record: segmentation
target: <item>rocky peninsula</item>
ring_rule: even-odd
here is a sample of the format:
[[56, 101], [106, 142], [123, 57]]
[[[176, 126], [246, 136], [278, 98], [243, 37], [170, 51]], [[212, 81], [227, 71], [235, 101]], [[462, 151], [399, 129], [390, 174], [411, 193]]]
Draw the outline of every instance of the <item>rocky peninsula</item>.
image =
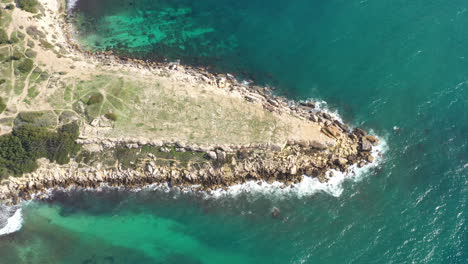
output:
[[35, 126], [54, 131], [72, 123], [79, 125], [79, 134], [75, 141], [80, 147], [79, 151], [67, 154], [67, 162], [52, 162], [46, 158], [37, 159], [37, 169], [13, 175], [6, 165], [0, 178], [0, 200], [7, 204], [13, 204], [39, 196], [49, 189], [74, 187], [93, 188], [108, 186], [135, 188], [156, 184], [209, 191], [248, 181], [267, 182], [281, 181], [284, 188], [301, 181], [305, 174], [326, 183], [331, 169], [348, 172], [352, 165], [363, 166], [374, 161], [371, 151], [378, 142], [377, 138], [358, 128], [352, 129], [334, 116], [322, 110], [312, 101], [295, 102], [275, 95], [268, 88], [244, 84], [229, 74], [214, 74], [205, 69], [172, 63], [152, 62], [114, 56], [112, 52], [96, 53], [84, 51], [74, 42], [72, 26], [67, 22], [66, 3], [61, 0], [38, 0], [37, 12], [30, 12], [1, 3], [2, 13], [1, 25], [7, 39], [0, 44], [2, 80], [0, 86], [0, 97], [5, 106], [0, 111], [0, 134], [6, 136], [25, 125]]

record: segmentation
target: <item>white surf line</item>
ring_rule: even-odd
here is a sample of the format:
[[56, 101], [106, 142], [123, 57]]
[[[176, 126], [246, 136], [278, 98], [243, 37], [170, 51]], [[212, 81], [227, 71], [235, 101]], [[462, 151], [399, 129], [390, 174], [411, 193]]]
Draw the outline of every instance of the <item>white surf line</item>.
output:
[[69, 11], [74, 8], [76, 4], [78, 1], [79, 0], [67, 0], [67, 10]]
[[15, 212], [11, 217], [7, 219], [7, 224], [1, 229], [0, 230], [0, 236], [13, 233], [18, 231], [21, 229], [23, 221], [22, 212], [22, 208], [18, 209]]
[[327, 174], [333, 173], [333, 176], [330, 176], [328, 182], [320, 182], [317, 178], [304, 175], [304, 179], [299, 183], [293, 184], [285, 189], [283, 183], [276, 181], [270, 184], [264, 181], [261, 181], [261, 185], [258, 184], [259, 181], [251, 181], [241, 184], [233, 185], [226, 190], [218, 189], [206, 194], [204, 198], [225, 198], [234, 196], [234, 197], [244, 193], [259, 194], [270, 196], [275, 196], [276, 198], [285, 199], [292, 196], [297, 197], [305, 197], [320, 192], [326, 193], [335, 197], [340, 197], [344, 190], [343, 183], [347, 180], [356, 182], [363, 179], [364, 176], [373, 168], [377, 167], [383, 161], [383, 154], [387, 149], [387, 145], [385, 140], [381, 138], [378, 138], [380, 143], [374, 147], [371, 153], [375, 158], [374, 162], [366, 165], [360, 168], [355, 164], [350, 167], [350, 173], [345, 173], [335, 170], [328, 171]]

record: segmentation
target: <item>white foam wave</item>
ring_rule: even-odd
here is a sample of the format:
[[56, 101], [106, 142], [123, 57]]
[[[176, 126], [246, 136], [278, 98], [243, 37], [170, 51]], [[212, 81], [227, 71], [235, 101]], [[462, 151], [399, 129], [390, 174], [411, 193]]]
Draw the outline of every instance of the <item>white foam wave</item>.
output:
[[76, 2], [77, 4], [78, 0], [67, 0], [67, 8], [68, 10], [72, 10], [76, 5]]
[[0, 230], [0, 236], [16, 232], [20, 230], [22, 226], [23, 221], [22, 212], [21, 208], [19, 209], [17, 209], [13, 215], [11, 217], [7, 219], [7, 224], [1, 229]]
[[371, 169], [376, 167], [382, 162], [383, 154], [387, 149], [387, 145], [384, 139], [379, 138], [380, 141], [379, 145], [373, 148], [372, 155], [376, 157], [374, 162], [360, 168], [356, 165], [351, 166], [349, 174], [334, 170], [329, 171], [328, 174], [333, 173], [328, 182], [321, 182], [316, 178], [305, 175], [303, 181], [285, 188], [282, 182], [274, 182], [269, 184], [263, 180], [260, 185], [257, 181], [252, 181], [232, 186], [225, 190], [221, 189], [210, 192], [205, 195], [206, 198], [222, 198], [236, 196], [243, 194], [247, 194], [271, 196], [282, 199], [293, 196], [301, 198], [320, 192], [326, 193], [335, 197], [339, 197], [344, 192], [343, 183], [346, 181], [352, 181], [356, 182], [362, 180], [368, 173]]

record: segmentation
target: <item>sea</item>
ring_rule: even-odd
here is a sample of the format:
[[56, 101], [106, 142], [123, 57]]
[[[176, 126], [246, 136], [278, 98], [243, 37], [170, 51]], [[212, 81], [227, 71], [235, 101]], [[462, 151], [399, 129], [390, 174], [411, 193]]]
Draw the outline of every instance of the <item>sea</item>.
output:
[[176, 189], [153, 187], [135, 191], [117, 189], [56, 191], [46, 200], [29, 202], [14, 208], [0, 207], [0, 263], [78, 263], [82, 264], [121, 263], [202, 264], [266, 263], [270, 264], [329, 263], [468, 263], [467, 207], [468, 189], [468, 2], [464, 0], [269, 0], [76, 0], [69, 4], [77, 40], [85, 48], [95, 51], [111, 50], [122, 56], [202, 66], [213, 72], [229, 73], [246, 82], [273, 87], [275, 93], [296, 100], [310, 99], [323, 102], [323, 107], [338, 115], [348, 124], [371, 131], [381, 138], [381, 156], [376, 164], [351, 175], [337, 175], [338, 179], [323, 185], [309, 178], [295, 187], [284, 190], [275, 185], [246, 184], [233, 187], [228, 191], [209, 193], [182, 192]]

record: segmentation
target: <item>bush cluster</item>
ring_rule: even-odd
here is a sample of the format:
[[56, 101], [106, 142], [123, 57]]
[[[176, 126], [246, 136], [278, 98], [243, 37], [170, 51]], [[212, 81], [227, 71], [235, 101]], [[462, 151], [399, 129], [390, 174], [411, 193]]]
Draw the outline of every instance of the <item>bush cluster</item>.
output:
[[[0, 96], [0, 114], [4, 112], [3, 111], [6, 109], [7, 105], [6, 104]], [[1, 79], [0, 81], [1, 83]]]
[[9, 10], [13, 10], [15, 7], [15, 5], [10, 3], [11, 4], [7, 4], [5, 7], [5, 9]]
[[24, 173], [32, 172], [37, 168], [37, 164], [36, 160], [40, 158], [46, 158], [53, 162], [60, 164], [64, 164], [68, 163], [70, 159], [70, 155], [76, 154], [79, 150], [79, 145], [75, 143], [79, 133], [79, 126], [75, 123], [71, 123], [61, 127], [56, 131], [51, 131], [45, 128], [29, 125], [25, 125], [19, 128], [15, 128], [11, 134], [0, 136], [0, 177], [5, 177], [9, 175], [13, 175], [18, 176]]
[[19, 8], [20, 8], [28, 12], [35, 13], [38, 11], [38, 7], [39, 3], [38, 4], [37, 0], [18, 0], [18, 4]]
[[17, 67], [20, 72], [24, 73], [28, 73], [33, 69], [34, 65], [34, 64], [33, 60], [29, 59], [25, 59], [25, 60], [20, 63], [19, 63], [18, 67]]
[[102, 94], [101, 93], [98, 93], [91, 95], [89, 99], [88, 100], [87, 105], [99, 104], [103, 102], [104, 98]]
[[4, 29], [0, 28], [0, 44], [5, 44], [9, 43], [9, 40], [8, 35]]
[[105, 117], [110, 120], [112, 121], [116, 121], [117, 119], [117, 115], [115, 113], [109, 112], [105, 114]]

